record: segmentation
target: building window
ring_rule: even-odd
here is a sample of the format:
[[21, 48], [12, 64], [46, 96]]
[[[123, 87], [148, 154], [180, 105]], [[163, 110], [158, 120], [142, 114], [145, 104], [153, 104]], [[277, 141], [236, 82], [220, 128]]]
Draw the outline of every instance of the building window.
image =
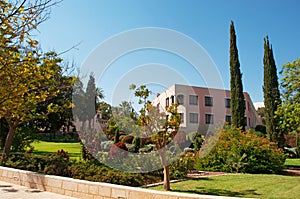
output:
[[205, 106], [213, 106], [213, 98], [208, 96], [205, 96]]
[[225, 120], [227, 124], [231, 125], [231, 116], [230, 115], [226, 115]]
[[198, 96], [196, 95], [190, 95], [189, 98], [189, 104], [192, 105], [198, 105]]
[[182, 95], [178, 95], [177, 98], [177, 102], [179, 105], [183, 105], [184, 103], [184, 96]]
[[230, 108], [230, 98], [226, 98], [228, 99], [225, 99], [225, 106], [226, 108]]
[[190, 123], [198, 123], [198, 113], [191, 113], [189, 114], [190, 118]]
[[169, 98], [166, 98], [166, 107], [169, 107]]
[[205, 114], [206, 125], [207, 124], [213, 124], [214, 122], [213, 114]]
[[179, 113], [180, 115], [180, 123], [183, 124], [184, 122], [184, 113]]
[[171, 96], [171, 104], [174, 104], [175, 102], [175, 97], [173, 96]]

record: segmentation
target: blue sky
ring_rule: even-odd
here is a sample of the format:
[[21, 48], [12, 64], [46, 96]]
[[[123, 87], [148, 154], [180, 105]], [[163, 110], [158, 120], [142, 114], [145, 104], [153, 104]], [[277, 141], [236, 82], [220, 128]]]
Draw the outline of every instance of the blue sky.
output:
[[[66, 60], [72, 62], [79, 68], [97, 46], [108, 38], [125, 31], [138, 28], [151, 27], [157, 27], [169, 29], [179, 32], [189, 37], [202, 46], [216, 65], [222, 77], [226, 89], [230, 89], [229, 80], [229, 29], [230, 21], [234, 20], [237, 37], [237, 43], [243, 78], [244, 91], [248, 92], [254, 102], [263, 101], [262, 85], [263, 81], [263, 38], [268, 35], [273, 48], [278, 71], [284, 63], [298, 59], [300, 51], [300, 19], [299, 14], [300, 1], [296, 0], [279, 1], [273, 0], [253, 0], [249, 1], [231, 0], [209, 0], [205, 1], [199, 0], [188, 0], [184, 1], [174, 0], [87, 0], [65, 0], [57, 6], [52, 8], [50, 19], [39, 26], [40, 33], [36, 36], [44, 50], [54, 50], [58, 52], [62, 52], [79, 43], [76, 49], [70, 51], [63, 55]], [[147, 51], [132, 53], [122, 57], [114, 63], [110, 72], [97, 84], [104, 89], [105, 95], [109, 98], [114, 94], [110, 91], [116, 86], [113, 79], [123, 78], [126, 72], [143, 64], [158, 63], [177, 70], [180, 66], [188, 65], [185, 61], [172, 54], [160, 51], [145, 50]], [[197, 77], [193, 77], [193, 71], [187, 70], [178, 71], [185, 74], [185, 78], [191, 76], [190, 83], [199, 86], [205, 86], [201, 80], [197, 81]]]

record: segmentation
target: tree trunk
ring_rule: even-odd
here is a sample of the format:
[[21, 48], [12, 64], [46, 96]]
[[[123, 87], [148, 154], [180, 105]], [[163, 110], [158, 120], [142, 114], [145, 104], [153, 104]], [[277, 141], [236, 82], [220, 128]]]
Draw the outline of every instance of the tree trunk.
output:
[[166, 191], [170, 191], [170, 174], [169, 167], [168, 163], [166, 159], [166, 152], [165, 148], [163, 148], [159, 150], [160, 159], [163, 166], [164, 172], [163, 170], [164, 174], [164, 190]]
[[2, 160], [8, 157], [10, 152], [10, 150], [13, 140], [13, 138], [15, 134], [17, 126], [13, 124], [12, 123], [9, 127], [9, 131], [7, 135], [5, 143], [4, 148], [2, 155]]
[[164, 190], [169, 191], [170, 191], [170, 175], [169, 166], [167, 165], [168, 166], [164, 166]]

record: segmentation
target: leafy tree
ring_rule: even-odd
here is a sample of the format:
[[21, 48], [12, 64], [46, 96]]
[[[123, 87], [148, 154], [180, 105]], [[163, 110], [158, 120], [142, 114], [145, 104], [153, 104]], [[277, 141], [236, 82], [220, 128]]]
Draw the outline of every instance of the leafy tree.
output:
[[257, 110], [258, 115], [261, 117], [262, 121], [262, 122], [265, 126], [265, 108], [263, 107], [259, 107]]
[[138, 118], [138, 122], [140, 126], [144, 127], [147, 133], [151, 138], [154, 143], [160, 157], [160, 160], [163, 167], [164, 173], [164, 190], [170, 190], [170, 170], [167, 158], [167, 153], [166, 145], [172, 141], [172, 139], [177, 132], [179, 128], [180, 122], [180, 115], [177, 110], [178, 104], [173, 104], [167, 108], [166, 113], [160, 113], [158, 109], [149, 102], [148, 98], [151, 92], [145, 85], [136, 88], [135, 84], [129, 87], [135, 90], [135, 96], [139, 98], [139, 103], [144, 105], [140, 112], [140, 117]]
[[62, 60], [54, 53], [42, 53], [37, 49], [38, 42], [30, 37], [30, 33], [42, 22], [49, 16], [49, 7], [54, 4], [51, 0], [37, 0], [32, 2], [25, 0], [21, 2], [18, 1], [13, 3], [1, 0], [0, 13], [0, 91], [0, 118], [5, 118], [9, 128], [8, 134], [6, 139], [2, 157], [8, 156], [14, 136], [18, 126], [34, 119], [45, 115], [49, 112], [57, 111], [60, 108], [54, 104], [50, 104], [47, 108], [47, 112], [41, 113], [37, 113], [36, 109], [39, 104], [43, 102], [51, 99], [59, 93], [62, 86], [57, 83], [58, 74], [63, 70], [59, 65]]
[[105, 131], [105, 133], [108, 139], [110, 139], [111, 136], [115, 135], [116, 130], [119, 128], [119, 127], [115, 120], [113, 119], [115, 118], [112, 118], [108, 120], [107, 127]]
[[232, 125], [238, 128], [242, 127], [243, 130], [245, 127], [245, 121], [244, 117], [245, 113], [245, 102], [243, 93], [242, 76], [241, 72], [240, 71], [240, 65], [238, 55], [238, 51], [236, 43], [236, 37], [234, 25], [233, 21], [231, 21], [230, 30], [230, 81], [231, 101], [230, 99], [231, 117]]
[[[3, 103], [0, 109], [0, 113], [6, 120], [9, 126], [9, 131], [5, 142], [4, 151], [3, 149], [4, 155], [8, 156], [10, 149], [16, 130], [19, 125], [24, 124], [35, 119], [44, 117], [51, 112], [56, 112], [62, 108], [57, 104], [51, 103], [47, 105], [45, 112], [41, 112], [37, 111], [37, 108], [46, 101], [50, 100], [59, 94], [61, 88], [66, 85], [60, 85], [56, 78], [61, 69], [58, 65], [62, 59], [57, 58], [55, 54], [47, 54], [45, 58], [41, 61], [41, 65], [33, 65], [21, 64], [19, 70], [14, 70], [15, 74], [7, 74], [7, 81], [1, 81], [1, 86], [13, 85], [12, 87], [17, 88], [12, 91], [8, 88], [9, 91], [14, 98], [11, 98]], [[30, 67], [30, 72], [23, 73], [27, 67]]]
[[273, 142], [277, 142], [279, 147], [283, 148], [284, 144], [284, 138], [282, 133], [279, 127], [279, 122], [278, 118], [275, 118], [275, 114], [277, 110], [277, 108], [281, 103], [279, 90], [278, 85], [278, 79], [276, 66], [273, 54], [272, 46], [269, 43], [267, 35], [264, 40], [264, 56], [263, 60], [264, 68], [264, 83], [263, 87], [264, 95], [264, 102], [265, 108], [264, 113], [264, 117], [266, 125], [266, 131], [269, 139]]
[[37, 108], [37, 112], [46, 112], [47, 106], [51, 104], [56, 104], [61, 108], [56, 111], [51, 112], [44, 117], [36, 119], [34, 123], [33, 122], [30, 128], [36, 130], [43, 129], [43, 133], [50, 134], [50, 138], [55, 138], [57, 132], [63, 127], [65, 127], [67, 132], [70, 132], [70, 126], [75, 127], [73, 126], [72, 101], [72, 88], [74, 84], [76, 78], [73, 76], [65, 76], [61, 73], [59, 80], [61, 85], [64, 85], [56, 96], [49, 100], [39, 104]]
[[292, 62], [287, 63], [283, 65], [282, 70], [280, 73], [282, 76], [280, 87], [282, 92], [281, 99], [282, 97], [282, 103], [279, 107], [277, 111], [276, 116], [280, 122], [280, 128], [286, 133], [294, 133], [299, 136], [300, 130], [300, 114], [299, 116], [300, 108], [300, 59]]
[[112, 117], [112, 109], [111, 105], [103, 101], [99, 101], [101, 102], [97, 102], [97, 110], [101, 111], [102, 117], [102, 119], [108, 120], [109, 119]]
[[124, 101], [117, 107], [112, 107], [113, 117], [120, 130], [128, 134], [139, 136], [140, 131], [139, 127], [137, 123], [137, 115], [134, 110], [130, 103], [131, 102]]

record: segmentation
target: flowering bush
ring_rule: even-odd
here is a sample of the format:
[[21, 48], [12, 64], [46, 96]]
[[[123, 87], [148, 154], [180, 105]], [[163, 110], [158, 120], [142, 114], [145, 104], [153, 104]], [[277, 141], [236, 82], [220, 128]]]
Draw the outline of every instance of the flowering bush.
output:
[[116, 142], [118, 143], [113, 144], [108, 154], [108, 157], [114, 159], [122, 159], [128, 155], [128, 148], [127, 148], [125, 143], [121, 142]]
[[[196, 165], [196, 168], [200, 170], [215, 170], [231, 172], [261, 173], [278, 173], [283, 169], [285, 160], [285, 156], [282, 149], [278, 148], [276, 143], [270, 141], [266, 138], [259, 137], [253, 130], [242, 131], [239, 129], [228, 127], [224, 129], [220, 130], [219, 136], [214, 136], [204, 145], [211, 145], [211, 143], [215, 141], [215, 145], [214, 145], [209, 153], [205, 156], [203, 158], [198, 158]], [[201, 156], [202, 151], [200, 150], [199, 154], [197, 154]]]

